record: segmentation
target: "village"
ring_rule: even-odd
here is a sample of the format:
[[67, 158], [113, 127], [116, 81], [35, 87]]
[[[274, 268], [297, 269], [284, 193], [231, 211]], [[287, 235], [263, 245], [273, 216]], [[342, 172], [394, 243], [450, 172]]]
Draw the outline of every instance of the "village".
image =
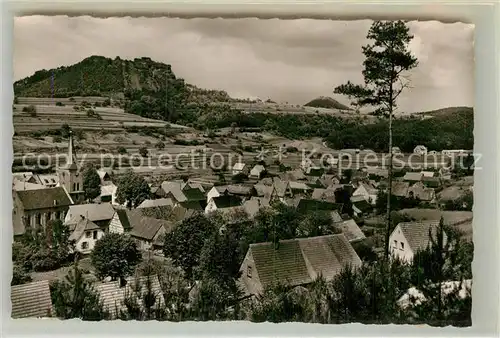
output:
[[[251, 163], [238, 162], [227, 169], [231, 181], [211, 184], [189, 177], [158, 182], [152, 182], [142, 171], [142, 176], [130, 168], [119, 176], [111, 169], [100, 169], [91, 164], [79, 167], [73, 138], [70, 132], [68, 141], [67, 156], [68, 162], [53, 173], [37, 174], [30, 172], [13, 172], [13, 232], [18, 240], [32, 230], [53, 228], [52, 222], [59, 220], [68, 228], [72, 253], [78, 253], [83, 262], [87, 261], [98, 242], [109, 234], [123, 234], [132, 238], [142, 256], [162, 261], [170, 259], [164, 256], [165, 236], [179, 225], [200, 214], [210, 217], [222, 216], [225, 220], [221, 226], [234, 222], [255, 219], [262, 210], [271, 209], [279, 203], [302, 214], [319, 213], [328, 215], [327, 229], [323, 229], [320, 236], [305, 237], [282, 240], [276, 249], [272, 242], [251, 243], [240, 264], [238, 284], [246, 296], [258, 296], [271, 281], [297, 286], [309, 285], [319, 274], [331, 281], [346, 265], [361, 266], [364, 260], [372, 261], [383, 256], [383, 234], [386, 221], [384, 215], [386, 203], [377, 199], [386, 199], [388, 170], [380, 167], [345, 168], [339, 171], [339, 160], [328, 161], [326, 168], [321, 162], [305, 158], [297, 168], [288, 168], [284, 171], [271, 171], [272, 156], [257, 154]], [[396, 224], [390, 235], [390, 251], [393, 256], [410, 263], [418, 251], [428, 246], [430, 240], [426, 233], [437, 230], [441, 217], [448, 226], [458, 229], [467, 241], [472, 241], [472, 176], [457, 176], [455, 169], [432, 165], [430, 169], [415, 171], [399, 170], [392, 183], [392, 194], [399, 205], [398, 212], [402, 221]], [[12, 286], [13, 317], [55, 315], [48, 283], [63, 277], [66, 266], [52, 271], [32, 272], [28, 282]], [[106, 309], [113, 313], [115, 305], [123, 303], [127, 293], [117, 281], [97, 279], [90, 264], [88, 273]], [[117, 196], [120, 186], [137, 178], [149, 180], [145, 194], [120, 203]], [[91, 200], [86, 197], [88, 171], [94, 171], [99, 177], [99, 195]], [[443, 151], [443, 157], [468, 156], [468, 151]], [[426, 146], [417, 146], [414, 153], [419, 156], [427, 156]], [[163, 294], [159, 279], [155, 275], [154, 291]], [[357, 154], [359, 150], [342, 150], [339, 154]]]
[[[17, 19], [20, 35], [31, 39], [16, 65], [12, 114], [14, 126], [12, 176], [12, 262], [11, 301], [13, 318], [104, 320], [296, 322], [330, 324], [399, 324], [471, 327], [472, 291], [474, 173], [481, 169], [480, 154], [474, 153], [474, 124], [473, 92], [466, 84], [473, 82], [473, 29], [434, 22], [382, 21], [203, 19], [198, 20], [111, 18], [45, 17], [30, 25], [30, 16]], [[32, 35], [59, 23], [62, 37], [44, 42], [47, 46], [61, 43], [46, 61], [34, 57]], [[111, 32], [111, 24], [131, 28], [131, 33], [96, 47], [95, 26]], [[74, 34], [92, 35], [91, 43], [67, 48]], [[65, 48], [72, 56], [61, 60], [57, 48]], [[141, 43], [155, 35], [159, 43]]]

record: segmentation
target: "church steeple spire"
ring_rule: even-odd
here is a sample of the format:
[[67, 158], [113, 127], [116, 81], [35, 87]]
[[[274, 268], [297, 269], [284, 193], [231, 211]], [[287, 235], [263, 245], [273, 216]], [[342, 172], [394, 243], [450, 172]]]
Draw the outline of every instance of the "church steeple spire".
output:
[[74, 163], [73, 160], [73, 143], [72, 132], [70, 129], [69, 134], [69, 138], [68, 155], [68, 160], [67, 164], [68, 166]]

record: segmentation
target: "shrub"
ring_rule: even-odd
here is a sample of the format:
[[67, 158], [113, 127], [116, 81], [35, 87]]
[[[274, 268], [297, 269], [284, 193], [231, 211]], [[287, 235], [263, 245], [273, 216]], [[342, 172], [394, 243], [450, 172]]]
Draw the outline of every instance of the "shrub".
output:
[[151, 145], [151, 142], [148, 140], [147, 140], [143, 143], [146, 145]]
[[149, 153], [148, 149], [145, 147], [141, 147], [139, 150], [139, 154], [143, 157], [147, 157]]
[[120, 146], [119, 148], [118, 146], [117, 152], [120, 154], [126, 154], [127, 152], [126, 148], [122, 146]]
[[14, 104], [18, 104], [19, 103], [18, 98], [19, 97], [14, 97], [14, 101], [13, 102]]
[[74, 102], [76, 100], [72, 97], [70, 97], [69, 100], [70, 102]]
[[165, 144], [161, 141], [159, 141], [159, 142], [155, 144], [155, 148], [160, 149], [160, 150], [165, 148]]
[[62, 102], [58, 101], [58, 103], [57, 101], [55, 105], [58, 106], [64, 106], [64, 104]]
[[29, 113], [31, 117], [36, 117], [36, 113], [37, 111], [35, 106], [34, 105], [31, 105], [23, 107], [22, 111], [25, 112]]

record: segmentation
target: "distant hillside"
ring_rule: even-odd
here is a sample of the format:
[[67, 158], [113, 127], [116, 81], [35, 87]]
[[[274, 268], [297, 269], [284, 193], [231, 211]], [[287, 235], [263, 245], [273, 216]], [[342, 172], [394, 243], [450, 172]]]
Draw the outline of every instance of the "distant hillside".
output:
[[470, 107], [460, 106], [458, 107], [450, 107], [429, 111], [416, 113], [417, 115], [430, 116], [436, 117], [441, 116], [447, 116], [455, 114], [461, 112], [467, 112], [472, 113], [474, 108]]
[[351, 110], [351, 108], [347, 107], [347, 106], [340, 103], [334, 99], [330, 97], [327, 97], [321, 96], [305, 104], [305, 106], [319, 108], [339, 109], [342, 110]]

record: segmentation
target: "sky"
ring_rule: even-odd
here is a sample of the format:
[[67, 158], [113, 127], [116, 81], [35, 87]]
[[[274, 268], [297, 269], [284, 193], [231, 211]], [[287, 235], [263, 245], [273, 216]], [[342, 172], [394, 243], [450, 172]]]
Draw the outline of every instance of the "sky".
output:
[[[275, 101], [303, 104], [319, 96], [330, 96], [345, 104], [349, 102], [346, 98], [333, 94], [333, 88], [347, 81], [362, 83], [362, 58], [361, 47], [368, 42], [366, 35], [371, 24], [369, 20], [343, 21], [302, 19], [294, 20], [263, 20], [255, 18], [239, 19], [205, 19], [147, 18], [105, 18], [54, 16], [27, 16], [14, 19], [14, 81], [29, 76], [38, 70], [72, 65], [91, 55], [100, 55], [112, 58], [132, 59], [138, 57], [149, 57], [157, 61], [171, 64], [175, 75], [201, 88], [226, 90], [233, 97], [271, 99]], [[399, 112], [417, 112], [452, 106], [474, 106], [474, 51], [473, 47], [474, 25], [458, 23], [444, 24], [436, 21], [414, 22], [408, 24], [414, 37], [410, 44], [410, 49], [420, 63], [410, 74], [411, 88], [402, 94], [398, 102]]]

